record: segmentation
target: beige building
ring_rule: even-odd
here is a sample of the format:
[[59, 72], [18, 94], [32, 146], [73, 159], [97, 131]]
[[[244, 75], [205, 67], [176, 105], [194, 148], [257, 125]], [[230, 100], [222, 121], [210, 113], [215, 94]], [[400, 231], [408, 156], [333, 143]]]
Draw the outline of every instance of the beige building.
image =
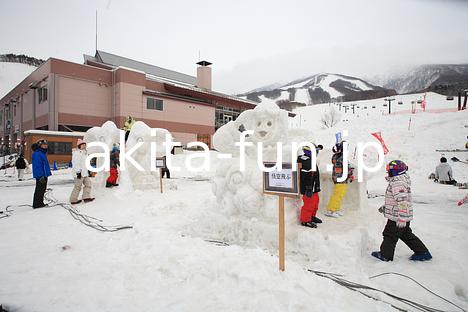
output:
[[[93, 126], [99, 126], [107, 120], [113, 120], [118, 127], [122, 127], [127, 116], [131, 116], [146, 123], [150, 126], [168, 129], [177, 140], [185, 144], [191, 141], [203, 141], [210, 145], [212, 136], [217, 128], [226, 123], [237, 118], [241, 111], [255, 107], [255, 102], [213, 91], [212, 88], [211, 63], [204, 61], [197, 63], [197, 76], [192, 76], [137, 61], [101, 51], [97, 51], [95, 56], [84, 55], [84, 65], [54, 58], [50, 58], [0, 100], [0, 144], [5, 148], [12, 149], [24, 142], [24, 132], [28, 130], [74, 131], [83, 132]], [[48, 141], [55, 140], [52, 135]]]

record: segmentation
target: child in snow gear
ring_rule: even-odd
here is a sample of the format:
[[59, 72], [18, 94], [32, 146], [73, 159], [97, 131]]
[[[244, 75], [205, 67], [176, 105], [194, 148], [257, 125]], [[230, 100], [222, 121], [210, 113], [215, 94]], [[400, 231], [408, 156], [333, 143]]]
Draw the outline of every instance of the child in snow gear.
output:
[[343, 177], [343, 143], [346, 141], [341, 141], [334, 146], [332, 150], [334, 154], [332, 157], [332, 162], [333, 166], [332, 177], [334, 184], [334, 188], [333, 193], [331, 197], [327, 206], [327, 211], [324, 215], [331, 217], [338, 217], [342, 215], [341, 210], [340, 212], [342, 201], [346, 194], [347, 190], [347, 184], [353, 182], [354, 179], [353, 174], [353, 169], [352, 165], [348, 162], [348, 174], [346, 180], [338, 183], [338, 178]]
[[413, 233], [410, 227], [410, 222], [413, 218], [412, 200], [411, 193], [411, 181], [407, 172], [408, 168], [406, 164], [399, 160], [393, 160], [387, 166], [388, 177], [385, 177], [389, 183], [385, 195], [385, 204], [379, 209], [388, 220], [383, 232], [383, 241], [380, 247], [380, 251], [374, 251], [371, 255], [383, 261], [393, 261], [395, 248], [399, 238], [415, 253], [409, 259], [421, 261], [429, 260], [433, 257], [421, 240]]
[[77, 139], [77, 149], [74, 149], [72, 153], [72, 171], [74, 179], [74, 186], [71, 194], [69, 199], [71, 204], [76, 204], [82, 201], [77, 199], [81, 191], [81, 190], [83, 184], [83, 193], [82, 197], [84, 202], [89, 202], [95, 200], [91, 196], [91, 191], [92, 183], [89, 177], [89, 173], [86, 167], [86, 157], [87, 159], [86, 143], [81, 139]]
[[447, 163], [447, 159], [445, 157], [441, 157], [440, 160], [440, 164], [436, 167], [435, 174], [434, 178], [435, 176], [434, 182], [437, 182], [443, 184], [448, 184], [452, 185], [457, 183], [456, 182], [453, 178], [453, 174], [451, 166]]
[[41, 140], [37, 142], [36, 146], [34, 146], [35, 150], [32, 156], [33, 177], [36, 179], [36, 183], [33, 200], [33, 209], [40, 208], [47, 206], [43, 201], [45, 192], [47, 188], [47, 184], [48, 178], [51, 174], [49, 163], [47, 157], [47, 149], [48, 145], [46, 140]]
[[119, 160], [119, 156], [120, 152], [118, 144], [114, 144], [113, 148], [110, 154], [110, 175], [107, 180], [106, 183], [106, 187], [111, 188], [109, 187], [118, 186], [117, 179], [118, 181], [118, 166], [120, 165]]
[[125, 141], [126, 143], [131, 129], [135, 122], [136, 122], [134, 118], [132, 116], [128, 116], [124, 124], [124, 129], [123, 129], [125, 132]]
[[18, 172], [18, 180], [21, 181], [23, 180], [25, 170], [28, 166], [29, 165], [23, 154], [21, 153], [15, 163], [16, 168]]
[[[301, 225], [313, 228], [317, 228], [317, 223], [323, 223], [316, 215], [318, 208], [319, 202], [320, 182], [320, 177], [318, 167], [312, 168], [312, 152], [309, 146], [305, 146], [303, 149], [303, 155], [298, 157], [297, 163], [302, 165], [300, 173], [300, 191], [302, 195], [303, 203], [301, 210], [300, 219]], [[316, 153], [324, 147], [322, 145], [318, 145], [316, 149]]]

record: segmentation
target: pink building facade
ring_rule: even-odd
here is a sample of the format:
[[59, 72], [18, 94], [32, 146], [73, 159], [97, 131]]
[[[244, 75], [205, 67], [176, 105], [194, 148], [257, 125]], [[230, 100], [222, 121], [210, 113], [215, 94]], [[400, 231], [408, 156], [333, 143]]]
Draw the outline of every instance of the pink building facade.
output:
[[211, 63], [201, 61], [197, 70], [197, 77], [190, 76], [100, 51], [93, 57], [85, 55], [85, 65], [53, 58], [49, 59], [0, 100], [0, 130], [1, 144], [10, 148], [24, 139], [23, 132], [32, 129], [62, 131], [85, 131], [91, 127], [100, 125], [108, 120], [113, 120], [121, 129], [127, 116], [143, 121], [151, 127], [167, 128], [177, 140], [185, 144], [191, 141], [204, 141], [211, 146], [211, 137], [219, 126], [236, 118], [241, 111], [255, 107], [255, 103], [211, 90]]

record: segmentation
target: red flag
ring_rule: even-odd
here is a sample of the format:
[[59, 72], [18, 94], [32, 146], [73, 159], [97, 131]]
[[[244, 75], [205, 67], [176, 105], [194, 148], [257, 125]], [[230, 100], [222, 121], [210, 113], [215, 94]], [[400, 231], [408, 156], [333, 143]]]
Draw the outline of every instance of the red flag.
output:
[[375, 137], [381, 144], [384, 152], [384, 155], [387, 155], [389, 151], [381, 135], [381, 134], [380, 130], [379, 132], [371, 133], [371, 135]]

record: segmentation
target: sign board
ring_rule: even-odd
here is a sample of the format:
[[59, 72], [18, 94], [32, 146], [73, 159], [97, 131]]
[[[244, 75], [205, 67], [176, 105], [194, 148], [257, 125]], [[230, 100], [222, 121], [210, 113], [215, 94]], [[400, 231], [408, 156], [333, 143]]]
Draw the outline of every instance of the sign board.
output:
[[[294, 197], [299, 196], [299, 187], [298, 170], [294, 171], [292, 169], [292, 163], [282, 163], [282, 171], [274, 170], [270, 172], [263, 172], [263, 193], [271, 195], [279, 195], [289, 197]], [[267, 169], [275, 166], [275, 163], [269, 162], [265, 162], [264, 165]]]
[[157, 158], [156, 159], [156, 168], [165, 168], [166, 166], [166, 159], [163, 157], [159, 157]]

